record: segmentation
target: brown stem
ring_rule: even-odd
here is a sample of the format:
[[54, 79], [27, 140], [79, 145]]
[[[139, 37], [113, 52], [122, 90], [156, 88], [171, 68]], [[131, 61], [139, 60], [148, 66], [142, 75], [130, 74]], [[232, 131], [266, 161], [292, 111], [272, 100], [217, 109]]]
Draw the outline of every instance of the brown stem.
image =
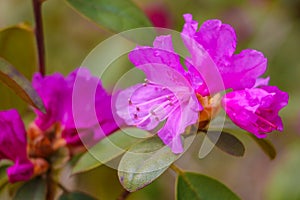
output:
[[56, 187], [56, 183], [53, 181], [51, 171], [50, 169], [47, 174], [47, 189], [46, 200], [54, 200], [55, 198]]
[[43, 0], [32, 0], [34, 13], [35, 27], [35, 34], [37, 46], [38, 56], [38, 67], [39, 71], [43, 77], [45, 74], [45, 55], [44, 36], [43, 31], [42, 12], [42, 6]]
[[125, 189], [124, 189], [120, 196], [116, 199], [118, 200], [125, 200], [131, 193]]

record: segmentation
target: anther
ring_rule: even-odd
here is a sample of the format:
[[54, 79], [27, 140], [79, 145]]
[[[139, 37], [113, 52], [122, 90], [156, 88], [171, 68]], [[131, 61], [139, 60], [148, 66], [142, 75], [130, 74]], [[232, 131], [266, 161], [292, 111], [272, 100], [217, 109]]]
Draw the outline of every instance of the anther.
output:
[[137, 119], [138, 119], [138, 115], [136, 114], [134, 114], [134, 118]]
[[132, 103], [131, 99], [128, 99], [129, 106], [130, 105], [132, 105]]
[[140, 108], [138, 107], [135, 108], [137, 109], [135, 110], [140, 111]]

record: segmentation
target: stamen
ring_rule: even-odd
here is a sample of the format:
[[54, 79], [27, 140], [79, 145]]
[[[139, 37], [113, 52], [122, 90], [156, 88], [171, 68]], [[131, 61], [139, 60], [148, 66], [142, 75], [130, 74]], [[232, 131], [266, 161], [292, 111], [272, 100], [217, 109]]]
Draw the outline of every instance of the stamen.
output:
[[132, 103], [131, 99], [128, 99], [129, 106], [130, 105], [132, 105]]
[[146, 86], [147, 86], [147, 83], [144, 83], [141, 85]]
[[138, 107], [135, 108], [137, 109], [135, 110], [140, 111], [140, 108]]
[[134, 114], [134, 118], [137, 119], [138, 119], [138, 115], [136, 114]]

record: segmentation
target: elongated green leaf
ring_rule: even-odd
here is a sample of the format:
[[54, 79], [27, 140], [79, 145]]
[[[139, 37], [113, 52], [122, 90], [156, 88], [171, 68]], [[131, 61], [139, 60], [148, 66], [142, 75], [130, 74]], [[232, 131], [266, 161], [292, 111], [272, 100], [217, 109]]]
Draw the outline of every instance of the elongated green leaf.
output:
[[152, 26], [150, 22], [143, 12], [133, 3], [129, 0], [88, 0], [90, 1], [82, 0], [66, 0], [70, 5], [85, 16], [98, 24], [114, 32], [120, 32], [131, 29], [136, 28]]
[[177, 179], [177, 200], [233, 200], [238, 200], [241, 199], [223, 184], [214, 179], [211, 178], [203, 175], [191, 172], [184, 172], [179, 175]]
[[[142, 188], [149, 184], [159, 177], [162, 173], [168, 169], [170, 165], [178, 159], [181, 154], [174, 154], [169, 147], [164, 144], [159, 137], [152, 137], [133, 146], [125, 153], [120, 162], [118, 169], [118, 173], [119, 179], [124, 188], [129, 191], [133, 192]], [[185, 148], [191, 141], [191, 137], [186, 139], [185, 140]]]
[[63, 193], [59, 198], [59, 200], [95, 200], [97, 199], [87, 194], [80, 192], [71, 192], [69, 193]]
[[[10, 63], [22, 74], [28, 79], [30, 80], [37, 67], [37, 63], [35, 43], [34, 38], [34, 32], [32, 28], [26, 24], [23, 23], [10, 27], [0, 30], [0, 56]], [[4, 85], [0, 84], [1, 98], [1, 102], [0, 109], [16, 108], [22, 112], [28, 108], [28, 104], [23, 101], [13, 92], [7, 89]]]
[[209, 132], [207, 135], [209, 139], [213, 142], [215, 142], [215, 145], [221, 150], [231, 155], [236, 156], [243, 156], [245, 152], [245, 148], [242, 142], [238, 139], [235, 136], [223, 131], [222, 131], [220, 136], [218, 131], [209, 131]]
[[31, 83], [19, 72], [10, 64], [4, 60], [0, 58], [0, 81], [9, 87], [20, 97], [26, 102], [44, 112], [45, 112], [45, 109], [43, 103], [41, 99], [37, 93], [32, 87]]
[[146, 138], [152, 135], [148, 132], [140, 129], [134, 128], [125, 128], [125, 129], [117, 131], [109, 136], [105, 138], [98, 143], [94, 146], [80, 158], [74, 166], [72, 171], [74, 174], [89, 171], [93, 169], [102, 165], [102, 163], [105, 163], [113, 159], [122, 154], [127, 150], [134, 144], [143, 139], [141, 138]]
[[253, 139], [259, 146], [270, 159], [273, 160], [276, 156], [276, 150], [271, 142], [265, 139], [260, 139], [254, 136], [253, 134], [249, 133], [249, 134]]
[[34, 200], [44, 200], [46, 197], [46, 181], [40, 178], [36, 178], [32, 180], [28, 182], [27, 182], [18, 190], [13, 199], [16, 200], [23, 200], [27, 199]]

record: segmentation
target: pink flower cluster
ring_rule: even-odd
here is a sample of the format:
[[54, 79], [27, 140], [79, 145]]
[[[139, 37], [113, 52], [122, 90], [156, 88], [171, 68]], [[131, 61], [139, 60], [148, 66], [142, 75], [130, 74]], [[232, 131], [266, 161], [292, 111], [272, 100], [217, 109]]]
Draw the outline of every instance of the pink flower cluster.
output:
[[[84, 68], [79, 68], [65, 78], [59, 73], [43, 77], [38, 73], [34, 75], [32, 83], [34, 87], [42, 99], [46, 109], [46, 114], [35, 109], [36, 116], [34, 123], [41, 133], [45, 133], [59, 123], [62, 130], [61, 136], [69, 146], [75, 146], [82, 145], [81, 137], [87, 137], [95, 143], [118, 128], [113, 118], [111, 110], [111, 96], [103, 88], [99, 79], [92, 76], [88, 70]], [[14, 165], [8, 168], [7, 173], [10, 182], [23, 181], [30, 179], [34, 172], [34, 166], [28, 155], [27, 148], [27, 135], [24, 124], [16, 109], [0, 111], [0, 129], [2, 130], [0, 136], [0, 159], [8, 159], [14, 162]], [[75, 80], [80, 86], [77, 92], [76, 96], [72, 96]], [[74, 111], [82, 113], [78, 119], [74, 119]], [[89, 89], [91, 85], [96, 85], [96, 92]], [[86, 97], [93, 97], [92, 102]], [[78, 134], [77, 129], [81, 129], [80, 134]], [[92, 114], [94, 110], [96, 117]], [[99, 124], [102, 126], [97, 126]]]
[[181, 135], [189, 125], [197, 123], [199, 112], [204, 109], [202, 104], [197, 100], [197, 96], [211, 96], [222, 91], [231, 91], [222, 97], [222, 105], [230, 119], [237, 125], [260, 138], [265, 137], [267, 133], [275, 130], [282, 131], [283, 125], [278, 113], [288, 102], [288, 94], [279, 90], [276, 86], [268, 86], [268, 79], [259, 78], [266, 71], [267, 60], [262, 53], [251, 49], [242, 50], [239, 54], [234, 54], [236, 47], [236, 37], [234, 29], [229, 24], [224, 24], [219, 20], [209, 20], [205, 22], [198, 28], [198, 22], [193, 20], [191, 14], [184, 14], [185, 23], [181, 33], [182, 39], [190, 54], [184, 61], [186, 70], [181, 63], [180, 56], [174, 51], [171, 35], [160, 36], [155, 39], [152, 46], [137, 46], [129, 55], [130, 61], [145, 73], [147, 79], [145, 83], [135, 85], [120, 92], [117, 98], [116, 105], [117, 114], [128, 124], [147, 130], [151, 130], [158, 126], [162, 121], [166, 120], [165, 124], [159, 129], [157, 133], [164, 143], [170, 147], [174, 153], [184, 152], [181, 140]]

